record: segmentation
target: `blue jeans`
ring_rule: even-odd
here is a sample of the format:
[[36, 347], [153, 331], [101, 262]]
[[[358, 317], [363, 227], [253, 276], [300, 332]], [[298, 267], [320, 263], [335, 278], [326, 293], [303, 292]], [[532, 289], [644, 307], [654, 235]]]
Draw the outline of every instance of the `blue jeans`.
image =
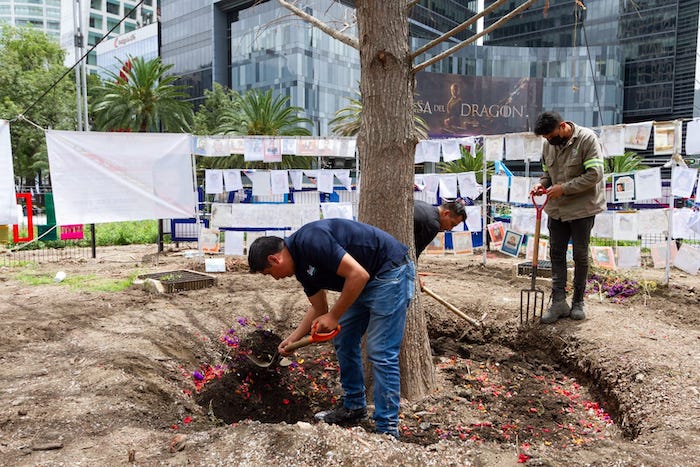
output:
[[564, 299], [566, 295], [567, 271], [566, 256], [569, 240], [572, 240], [574, 266], [573, 289], [573, 302], [580, 302], [584, 299], [588, 270], [588, 263], [590, 235], [596, 216], [592, 216], [565, 222], [549, 217], [548, 226], [550, 237], [550, 256], [552, 267], [552, 294], [554, 299]]
[[360, 296], [344, 314], [339, 321], [342, 330], [333, 340], [340, 369], [340, 381], [345, 394], [344, 406], [349, 409], [358, 409], [366, 406], [363, 365], [361, 351], [362, 336], [366, 333], [366, 349], [368, 358], [372, 365], [373, 382], [374, 386], [373, 395], [375, 406], [374, 418], [377, 432], [398, 436], [398, 419], [400, 404], [400, 387], [399, 354], [402, 341], [407, 309], [415, 291], [415, 265], [409, 259], [405, 264], [383, 273], [368, 282]]

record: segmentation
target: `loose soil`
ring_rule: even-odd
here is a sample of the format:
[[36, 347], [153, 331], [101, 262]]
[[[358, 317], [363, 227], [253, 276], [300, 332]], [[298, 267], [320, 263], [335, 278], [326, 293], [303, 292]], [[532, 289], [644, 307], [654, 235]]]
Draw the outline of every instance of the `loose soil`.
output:
[[[158, 294], [153, 287], [133, 286], [121, 291], [102, 291], [104, 283], [172, 271], [204, 271], [203, 261], [172, 247], [159, 255], [153, 245], [97, 249], [97, 258], [5, 266], [0, 271], [0, 333], [0, 451], [3, 465], [365, 465], [620, 465], [700, 465], [700, 361], [700, 293], [697, 278], [673, 269], [669, 286], [662, 285], [664, 270], [642, 269], [626, 273], [626, 279], [646, 280], [644, 290], [617, 303], [596, 291], [587, 297], [587, 319], [580, 322], [564, 319], [553, 325], [519, 324], [520, 290], [530, 288], [530, 278], [515, 276], [518, 260], [490, 253], [485, 265], [481, 255], [421, 257], [418, 266], [426, 286], [476, 320], [484, 316], [484, 328], [476, 328], [428, 296], [418, 298], [426, 314], [438, 386], [420, 400], [402, 400], [399, 440], [374, 434], [371, 418], [352, 428], [315, 423], [313, 414], [339, 403], [338, 368], [330, 342], [301, 347], [289, 366], [256, 367], [246, 356], [250, 353], [268, 360], [306, 310], [308, 303], [297, 282], [248, 274], [244, 258], [227, 258], [227, 272], [217, 274], [213, 287]], [[53, 281], [58, 271], [66, 272], [66, 280]]]

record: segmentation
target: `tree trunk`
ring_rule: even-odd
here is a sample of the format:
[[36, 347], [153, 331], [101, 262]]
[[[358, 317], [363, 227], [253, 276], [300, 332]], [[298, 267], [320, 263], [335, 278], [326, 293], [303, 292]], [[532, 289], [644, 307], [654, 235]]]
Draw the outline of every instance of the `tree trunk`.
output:
[[[413, 202], [415, 138], [413, 108], [414, 78], [412, 73], [408, 37], [408, 13], [405, 0], [357, 0], [356, 5], [360, 46], [361, 76], [360, 87], [363, 105], [361, 129], [358, 138], [360, 185], [359, 220], [385, 230], [406, 245], [411, 245], [411, 255], [415, 258], [413, 234]], [[417, 298], [409, 308], [401, 356], [401, 382], [402, 396], [408, 399], [415, 399], [424, 395], [435, 386], [435, 376], [427, 332], [426, 318]]]

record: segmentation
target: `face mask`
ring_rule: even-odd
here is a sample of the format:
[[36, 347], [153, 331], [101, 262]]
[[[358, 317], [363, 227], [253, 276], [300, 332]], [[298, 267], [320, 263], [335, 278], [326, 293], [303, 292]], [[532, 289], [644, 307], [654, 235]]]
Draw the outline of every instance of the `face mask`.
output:
[[567, 139], [560, 137], [562, 136], [557, 135], [549, 139], [548, 142], [551, 145], [556, 146], [560, 146], [564, 145], [567, 141]]

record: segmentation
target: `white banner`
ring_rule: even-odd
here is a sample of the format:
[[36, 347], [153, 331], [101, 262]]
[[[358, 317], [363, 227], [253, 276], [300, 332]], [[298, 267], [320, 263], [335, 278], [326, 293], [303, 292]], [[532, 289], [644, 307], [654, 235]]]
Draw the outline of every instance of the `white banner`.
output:
[[59, 131], [47, 130], [46, 137], [57, 223], [63, 225], [143, 220], [165, 218], [185, 218], [194, 217], [197, 200], [191, 163], [192, 141], [190, 134], [118, 133]]
[[210, 225], [213, 228], [285, 228], [294, 230], [309, 222], [320, 219], [320, 213], [319, 202], [313, 204], [296, 204], [239, 203], [235, 204], [221, 203], [212, 203], [212, 211]]
[[16, 206], [13, 165], [9, 124], [6, 120], [0, 120], [0, 225], [7, 225], [16, 224], [18, 212]]

